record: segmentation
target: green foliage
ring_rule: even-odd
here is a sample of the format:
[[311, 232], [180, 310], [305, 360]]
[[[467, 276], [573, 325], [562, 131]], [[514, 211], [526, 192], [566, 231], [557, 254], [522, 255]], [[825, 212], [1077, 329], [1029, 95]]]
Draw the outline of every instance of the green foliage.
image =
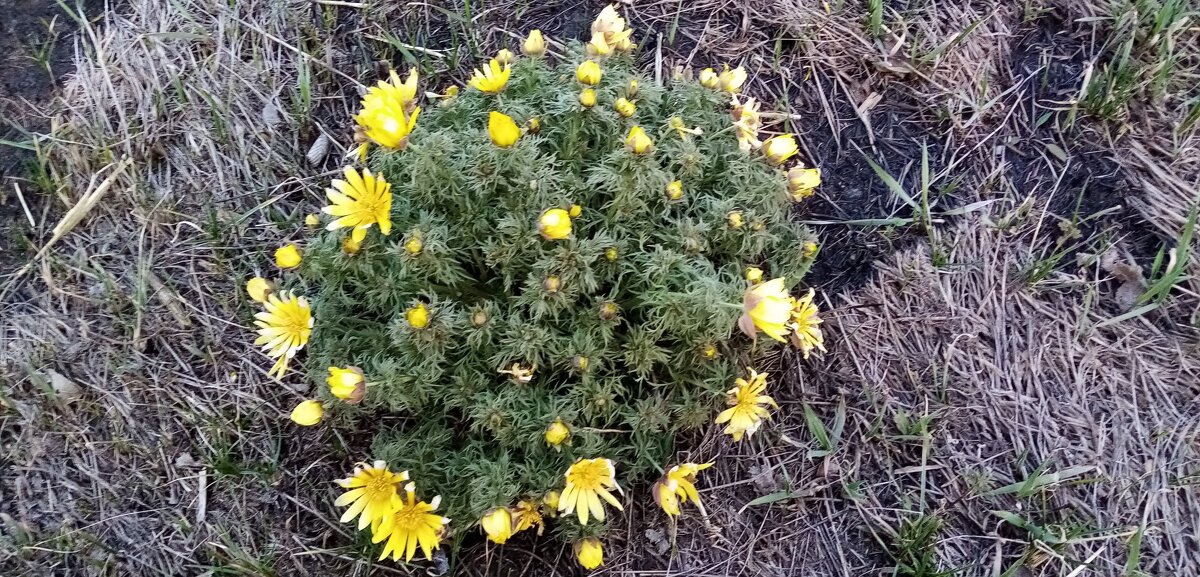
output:
[[[577, 55], [555, 68], [537, 59], [518, 59], [506, 90], [495, 96], [468, 89], [447, 104], [426, 103], [408, 146], [400, 151], [374, 149], [367, 164], [393, 184], [392, 233], [384, 237], [373, 227], [358, 254], [346, 255], [341, 244], [348, 231], [316, 232], [307, 244], [295, 288], [312, 299], [315, 322], [306, 369], [326, 398], [325, 376], [328, 366], [361, 366], [370, 384], [363, 404], [329, 403], [337, 418], [381, 423], [370, 457], [387, 460], [394, 470], [409, 470], [423, 499], [442, 494], [442, 510], [462, 531], [488, 509], [562, 487], [564, 471], [578, 458], [605, 457], [616, 461], [620, 481], [628, 486], [658, 474], [671, 457], [675, 432], [709, 426], [733, 380], [770, 342], [732, 334], [744, 289], [743, 270], [753, 264], [794, 284], [809, 267], [801, 248], [811, 233], [789, 220], [785, 174], [737, 148], [724, 95], [687, 82], [663, 88], [633, 72], [627, 55], [606, 61], [595, 108], [581, 108], [573, 69], [583, 57]], [[505, 150], [492, 144], [485, 128], [492, 109], [512, 116], [520, 125], [537, 116], [541, 128]], [[537, 225], [542, 210], [579, 204], [583, 209], [568, 240], [550, 241], [540, 237]], [[636, 123], [656, 142], [653, 155], [635, 155], [624, 147], [625, 136]], [[622, 119], [612, 108], [631, 78], [640, 80], [634, 118]], [[570, 444], [557, 451], [543, 440], [546, 426], [560, 417], [571, 429]], [[416, 330], [403, 313], [419, 302], [429, 308], [429, 325]], [[522, 384], [500, 372], [515, 363], [536, 367], [532, 381]], [[669, 181], [682, 180], [685, 199], [669, 203], [664, 191]], [[667, 122], [675, 115], [704, 134], [684, 137]], [[744, 213], [744, 227], [730, 229], [726, 217], [733, 209]], [[620, 310], [609, 319], [600, 313], [605, 302]], [[404, 249], [412, 238], [422, 242], [418, 255]], [[557, 292], [543, 286], [551, 274], [560, 280]], [[720, 351], [714, 359], [701, 354], [711, 344]]]

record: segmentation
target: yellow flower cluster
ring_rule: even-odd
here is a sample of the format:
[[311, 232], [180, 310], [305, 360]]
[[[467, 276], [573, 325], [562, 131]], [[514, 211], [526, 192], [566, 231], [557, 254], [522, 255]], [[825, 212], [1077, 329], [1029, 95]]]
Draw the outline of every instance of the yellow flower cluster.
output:
[[[383, 560], [390, 555], [397, 562], [402, 556], [406, 562], [411, 561], [419, 547], [428, 560], [432, 560], [432, 552], [440, 547], [449, 519], [434, 513], [440, 504], [440, 495], [427, 502], [417, 499], [415, 483], [409, 481], [409, 472], [392, 473], [384, 461], [376, 461], [371, 465], [359, 464], [348, 478], [337, 480], [337, 484], [346, 490], [335, 502], [336, 506], [347, 507], [340, 520], [349, 523], [357, 519], [357, 527], [360, 531], [370, 526], [373, 543], [386, 542], [379, 559]], [[405, 483], [403, 495], [399, 491], [401, 483]]]
[[799, 299], [791, 297], [784, 285], [785, 278], [777, 278], [766, 282], [753, 285], [745, 292], [743, 302], [743, 313], [738, 322], [739, 329], [753, 340], [759, 331], [780, 342], [787, 342], [789, 334], [793, 345], [800, 349], [807, 359], [813, 349], [825, 351], [823, 337], [819, 326], [822, 322], [818, 309], [813, 302], [816, 290], [810, 289], [806, 295]]

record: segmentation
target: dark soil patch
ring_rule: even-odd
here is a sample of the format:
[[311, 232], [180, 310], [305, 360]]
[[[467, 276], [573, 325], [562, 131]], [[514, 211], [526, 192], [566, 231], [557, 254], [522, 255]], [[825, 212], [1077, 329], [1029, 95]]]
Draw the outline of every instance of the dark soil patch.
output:
[[[35, 219], [41, 218], [42, 200], [36, 186], [28, 180], [29, 166], [36, 158], [33, 152], [19, 145], [29, 140], [26, 134], [47, 129], [47, 119], [39, 115], [51, 101], [60, 78], [73, 70], [73, 44], [70, 37], [78, 28], [78, 23], [53, 0], [0, 0], [0, 99], [0, 156], [0, 248], [0, 271], [8, 271], [23, 258], [21, 247], [29, 247], [30, 224], [15, 191], [14, 182], [19, 182], [24, 199]], [[104, 0], [86, 0], [83, 4], [87, 15], [101, 14], [105, 4]]]

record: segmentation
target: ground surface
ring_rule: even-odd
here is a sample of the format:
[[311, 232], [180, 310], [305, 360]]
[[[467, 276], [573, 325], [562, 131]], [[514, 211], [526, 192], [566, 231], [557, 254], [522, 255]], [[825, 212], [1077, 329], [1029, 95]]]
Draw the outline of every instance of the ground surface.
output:
[[[821, 289], [830, 352], [817, 359], [783, 358], [776, 397], [783, 404], [772, 428], [741, 447], [711, 434], [680, 442], [689, 460], [722, 458], [701, 484], [710, 515], [685, 515], [676, 534], [645, 501], [633, 501], [608, 547], [608, 571], [652, 575], [1187, 575], [1200, 568], [1197, 433], [1200, 426], [1197, 267], [1179, 244], [1200, 180], [1197, 14], [1152, 3], [1037, 2], [883, 2], [873, 25], [873, 2], [637, 2], [627, 8], [648, 71], [742, 62], [752, 71], [749, 93], [790, 114], [785, 128], [799, 134], [805, 159], [824, 170], [825, 185], [794, 213], [822, 234], [822, 251], [809, 282]], [[247, 0], [239, 3], [133, 0], [80, 37], [77, 74], [66, 81], [43, 132], [45, 174], [21, 179], [35, 224], [30, 228], [5, 182], [0, 222], [6, 237], [0, 268], [0, 575], [409, 575], [409, 569], [365, 561], [363, 543], [337, 522], [328, 482], [368, 455], [370, 433], [294, 429], [283, 415], [305, 393], [271, 381], [249, 342], [239, 285], [320, 201], [320, 189], [348, 144], [357, 87], [388, 67], [420, 62], [437, 89], [462, 79], [475, 60], [539, 26], [552, 38], [578, 38], [601, 4], [592, 2], [421, 4]], [[453, 568], [469, 575], [576, 573], [569, 550], [524, 535], [499, 550], [469, 539]], [[89, 209], [41, 259], [30, 259], [71, 209]], [[3, 60], [5, 78], [42, 78], [10, 55]], [[334, 144], [314, 166], [304, 157], [323, 134]], [[867, 158], [898, 180], [905, 196], [888, 187]], [[1177, 270], [1161, 299], [1151, 297], [1165, 270]], [[922, 149], [931, 169], [923, 187]]]

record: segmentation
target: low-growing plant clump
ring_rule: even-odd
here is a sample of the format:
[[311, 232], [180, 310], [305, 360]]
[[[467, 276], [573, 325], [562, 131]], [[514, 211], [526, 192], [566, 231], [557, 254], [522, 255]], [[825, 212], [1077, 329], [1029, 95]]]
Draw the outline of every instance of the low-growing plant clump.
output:
[[805, 354], [824, 345], [812, 292], [794, 299], [787, 289], [802, 278], [817, 251], [812, 233], [787, 217], [787, 208], [819, 186], [820, 172], [797, 163], [795, 139], [787, 133], [760, 140], [764, 116], [755, 100], [737, 95], [747, 76], [740, 68], [702, 71], [696, 83], [682, 73], [663, 87], [633, 69], [631, 31], [612, 6], [594, 21], [591, 40], [554, 54], [539, 31], [530, 32], [519, 57], [505, 49], [475, 73], [467, 88], [421, 95], [416, 71], [371, 86], [355, 119], [358, 130], [357, 162], [328, 188], [329, 206], [305, 219], [314, 232], [304, 246], [288, 245], [275, 252], [282, 280], [251, 279], [246, 289], [265, 309], [256, 315], [260, 344], [276, 362], [270, 373], [282, 379], [298, 350], [307, 349], [303, 374], [321, 384], [319, 398], [299, 403], [291, 417], [299, 425], [345, 425], [385, 419], [370, 450], [376, 460], [341, 480], [343, 520], [370, 531], [383, 556], [409, 561], [479, 527], [496, 544], [526, 529], [553, 527], [587, 569], [602, 565], [605, 521], [622, 506], [622, 486], [659, 477], [649, 495], [672, 517], [689, 501], [703, 511], [694, 483], [709, 463], [671, 463], [674, 434], [718, 423], [737, 442], [755, 433], [777, 404], [767, 393], [768, 376], [753, 369], [774, 342], [791, 342]]

